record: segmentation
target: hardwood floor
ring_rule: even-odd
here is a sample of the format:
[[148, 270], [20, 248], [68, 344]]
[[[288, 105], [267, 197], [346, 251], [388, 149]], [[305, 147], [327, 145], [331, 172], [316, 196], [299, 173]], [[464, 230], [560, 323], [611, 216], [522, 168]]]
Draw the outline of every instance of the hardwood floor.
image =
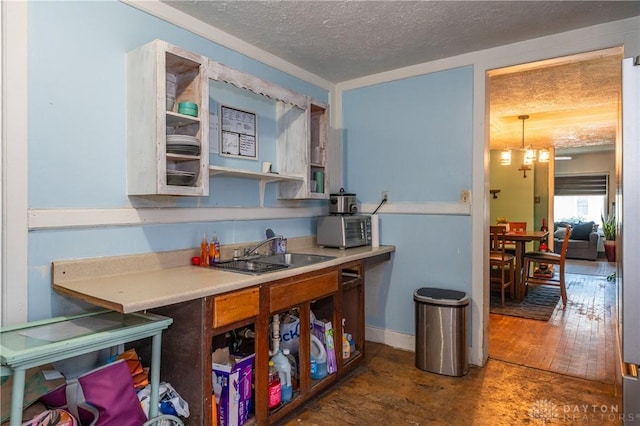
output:
[[[367, 354], [364, 364], [338, 385], [306, 404], [298, 413], [282, 422], [287, 426], [364, 425], [506, 425], [532, 424], [621, 425], [622, 406], [620, 388], [616, 381], [617, 346], [615, 342], [615, 285], [605, 279], [609, 272], [604, 268], [606, 274], [601, 276], [577, 275], [571, 278], [568, 290], [569, 301], [566, 309], [557, 308], [549, 322], [494, 315], [490, 319], [490, 357], [484, 368], [470, 367], [469, 374], [463, 377], [442, 376], [416, 369], [414, 353], [367, 341]], [[584, 265], [587, 271], [596, 270], [601, 265]]]
[[590, 264], [578, 265], [571, 270], [585, 272], [585, 268], [591, 267], [603, 275], [567, 274], [568, 303], [564, 311], [560, 301], [549, 322], [532, 320], [500, 315], [490, 315], [490, 357], [510, 363], [606, 383], [615, 383], [617, 375], [617, 358], [615, 296], [615, 283], [606, 279], [609, 271], [605, 269], [597, 261]]

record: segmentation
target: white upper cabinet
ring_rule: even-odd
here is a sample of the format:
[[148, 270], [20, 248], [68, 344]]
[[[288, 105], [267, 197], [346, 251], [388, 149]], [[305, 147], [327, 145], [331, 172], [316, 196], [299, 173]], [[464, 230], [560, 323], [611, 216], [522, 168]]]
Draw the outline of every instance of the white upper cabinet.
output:
[[128, 144], [127, 183], [129, 195], [171, 195], [204, 196], [209, 195], [209, 146], [208, 123], [209, 111], [207, 66], [209, 61], [205, 58], [159, 40], [156, 40], [129, 53], [127, 63], [127, 132]]
[[[128, 103], [127, 118], [128, 147], [127, 182], [129, 195], [174, 195], [209, 196], [209, 176], [225, 175], [238, 176], [259, 180], [262, 206], [265, 183], [277, 182], [279, 199], [328, 199], [327, 135], [328, 131], [328, 106], [309, 97], [161, 41], [157, 40], [128, 53], [127, 85]], [[276, 175], [209, 165], [209, 80], [223, 82], [273, 100], [277, 112]], [[191, 103], [182, 106], [187, 109], [180, 109], [181, 103]]]
[[280, 103], [278, 105], [278, 147], [277, 156], [279, 167], [284, 173], [301, 176], [305, 179], [301, 182], [285, 182], [279, 183], [278, 197], [282, 199], [328, 199], [328, 173], [327, 160], [328, 107], [324, 104], [307, 98], [307, 103], [303, 109], [296, 106]]

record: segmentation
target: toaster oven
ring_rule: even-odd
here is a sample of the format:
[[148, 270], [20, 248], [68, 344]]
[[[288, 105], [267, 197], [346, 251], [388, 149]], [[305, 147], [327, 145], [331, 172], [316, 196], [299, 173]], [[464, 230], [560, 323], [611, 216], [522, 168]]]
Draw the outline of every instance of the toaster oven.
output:
[[347, 248], [371, 245], [371, 218], [367, 215], [332, 215], [318, 217], [317, 226], [317, 244], [322, 247]]

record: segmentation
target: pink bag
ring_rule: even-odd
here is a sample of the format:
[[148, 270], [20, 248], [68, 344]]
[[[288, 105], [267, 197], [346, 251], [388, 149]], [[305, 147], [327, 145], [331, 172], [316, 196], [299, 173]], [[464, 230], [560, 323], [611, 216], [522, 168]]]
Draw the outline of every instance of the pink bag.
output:
[[124, 360], [120, 360], [93, 370], [75, 379], [68, 380], [66, 384], [59, 387], [39, 399], [47, 406], [55, 408], [63, 408], [79, 419], [82, 426], [139, 426], [146, 422], [147, 418], [138, 400], [129, 368]]

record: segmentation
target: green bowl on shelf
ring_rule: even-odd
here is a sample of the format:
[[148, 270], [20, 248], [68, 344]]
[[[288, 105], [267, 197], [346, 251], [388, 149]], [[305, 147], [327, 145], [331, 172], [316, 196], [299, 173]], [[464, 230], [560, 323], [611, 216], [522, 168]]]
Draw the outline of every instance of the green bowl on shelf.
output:
[[196, 103], [190, 102], [180, 102], [178, 105], [178, 113], [191, 116], [197, 117], [198, 115], [198, 107]]

